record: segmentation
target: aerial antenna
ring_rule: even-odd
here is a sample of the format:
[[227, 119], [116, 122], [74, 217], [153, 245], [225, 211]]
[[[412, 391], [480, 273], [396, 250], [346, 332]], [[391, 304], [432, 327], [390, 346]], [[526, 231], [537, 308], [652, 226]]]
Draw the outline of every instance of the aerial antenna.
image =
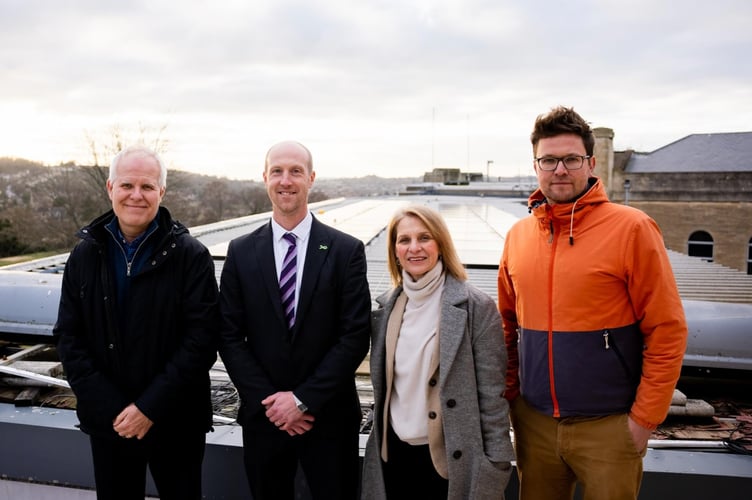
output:
[[469, 121], [469, 114], [467, 114], [466, 117], [466, 171], [470, 172], [469, 171], [470, 151], [470, 144]]
[[432, 110], [432, 159], [431, 164], [432, 168], [435, 167], [435, 107], [433, 107]]

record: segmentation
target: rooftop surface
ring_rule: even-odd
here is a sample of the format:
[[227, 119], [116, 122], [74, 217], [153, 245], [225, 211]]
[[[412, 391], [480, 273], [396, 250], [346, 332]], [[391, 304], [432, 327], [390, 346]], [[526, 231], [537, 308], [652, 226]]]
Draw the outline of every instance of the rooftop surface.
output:
[[706, 173], [711, 172], [752, 172], [752, 132], [736, 132], [732, 133], [692, 134], [649, 153], [634, 152], [627, 167], [627, 173], [690, 172]]
[[[394, 211], [408, 203], [428, 204], [440, 211], [446, 220], [471, 282], [495, 299], [497, 270], [506, 232], [517, 219], [528, 215], [524, 200], [489, 196], [411, 196], [329, 200], [309, 206], [317, 218], [362, 240], [366, 246], [369, 284], [374, 298], [391, 286], [386, 266], [385, 228]], [[725, 367], [730, 362], [741, 366], [752, 361], [752, 276], [675, 252], [668, 252], [692, 327], [691, 333], [698, 350], [689, 354], [703, 370]], [[46, 447], [50, 441], [71, 443], [82, 457], [87, 457], [86, 443], [75, 427], [75, 417], [71, 411], [46, 408], [17, 408], [5, 403], [0, 405], [0, 427], [4, 443], [18, 439], [18, 446], [7, 445], [17, 455], [7, 463], [0, 459], [0, 476], [42, 481], [52, 473], [55, 480], [80, 474], [81, 465], [74, 466], [62, 454], [60, 460], [55, 459]], [[720, 459], [721, 436], [733, 436], [739, 426], [721, 418], [712, 430], [716, 434], [693, 434], [692, 450], [678, 453], [670, 449], [686, 429], [666, 431], [662, 445], [651, 450], [646, 458], [645, 491], [658, 491], [651, 484], [657, 476], [675, 479], [680, 474], [683, 487], [689, 492], [702, 489], [702, 484], [723, 488], [743, 489], [752, 479], [752, 464], [747, 457], [732, 454]], [[53, 257], [0, 269], [0, 332], [39, 337], [49, 336], [56, 315], [61, 275], [67, 253]], [[229, 484], [243, 484], [242, 470], [237, 470], [240, 437], [236, 426], [220, 424], [207, 437], [208, 446], [205, 475], [215, 491], [225, 491]], [[270, 214], [264, 213], [192, 228], [191, 232], [207, 246], [215, 257], [217, 275], [219, 279], [228, 242], [233, 238], [248, 233], [268, 221]], [[689, 385], [693, 390], [687, 397], [696, 397], [695, 389], [710, 400], [735, 387], [726, 380], [709, 382], [710, 377], [703, 377], [699, 385]], [[14, 493], [7, 498], [41, 498], [50, 490], [27, 492], [31, 486], [19, 483], [0, 481], [0, 499], [7, 490]], [[724, 347], [730, 332], [741, 337], [743, 344]], [[91, 498], [89, 490], [70, 490], [71, 498]], [[367, 370], [360, 378], [361, 395], [368, 394]], [[74, 484], [85, 485], [88, 478], [67, 480]], [[54, 498], [65, 498], [62, 489], [55, 488]], [[750, 393], [748, 383], [739, 385], [741, 392]], [[221, 378], [221, 362], [212, 378]], [[718, 477], [720, 487], [705, 478]], [[713, 436], [711, 441], [697, 441], [703, 436]], [[228, 498], [221, 493], [206, 498]], [[31, 469], [21, 469], [25, 459]], [[659, 493], [644, 498], [663, 498]], [[43, 474], [42, 467], [52, 468]]]

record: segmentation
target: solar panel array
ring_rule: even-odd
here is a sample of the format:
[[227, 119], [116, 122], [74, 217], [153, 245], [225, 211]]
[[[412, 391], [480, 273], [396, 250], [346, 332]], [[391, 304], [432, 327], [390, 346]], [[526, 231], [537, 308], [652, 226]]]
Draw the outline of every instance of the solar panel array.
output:
[[[428, 204], [438, 210], [445, 219], [463, 264], [467, 267], [470, 281], [496, 299], [496, 274], [506, 232], [516, 220], [527, 215], [526, 205], [517, 199], [471, 196], [436, 196], [415, 195], [389, 198], [335, 199], [311, 204], [310, 208], [318, 219], [362, 240], [366, 246], [368, 265], [368, 277], [373, 298], [392, 286], [386, 268], [386, 246], [384, 234], [389, 220], [398, 208], [410, 203]], [[685, 299], [738, 303], [752, 303], [752, 275], [670, 250], [669, 255], [681, 296]], [[269, 220], [269, 212], [191, 228], [191, 233], [209, 247], [216, 260], [216, 275], [219, 280], [227, 245], [231, 239], [247, 233]], [[61, 254], [52, 257], [4, 267], [3, 270], [29, 271], [54, 275], [62, 272], [68, 254]]]

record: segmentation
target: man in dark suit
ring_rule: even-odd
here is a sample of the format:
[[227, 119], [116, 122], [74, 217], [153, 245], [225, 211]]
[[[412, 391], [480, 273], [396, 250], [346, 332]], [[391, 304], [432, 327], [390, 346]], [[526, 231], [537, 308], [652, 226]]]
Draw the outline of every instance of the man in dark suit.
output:
[[307, 197], [315, 178], [310, 151], [299, 142], [282, 142], [271, 147], [267, 153], [263, 178], [273, 207], [272, 220], [253, 232], [231, 241], [220, 280], [220, 308], [222, 317], [220, 355], [242, 399], [238, 419], [243, 429], [244, 459], [249, 486], [255, 500], [294, 498], [294, 477], [300, 463], [313, 499], [353, 499], [357, 496], [359, 474], [358, 439], [361, 412], [355, 385], [355, 371], [367, 353], [369, 346], [371, 300], [366, 275], [366, 262], [363, 242], [318, 221], [308, 209]]

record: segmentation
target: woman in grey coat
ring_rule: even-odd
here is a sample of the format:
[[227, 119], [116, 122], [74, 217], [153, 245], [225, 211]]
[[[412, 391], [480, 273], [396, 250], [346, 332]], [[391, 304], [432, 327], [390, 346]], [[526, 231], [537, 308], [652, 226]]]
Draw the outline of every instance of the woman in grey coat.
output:
[[361, 499], [502, 499], [510, 476], [513, 453], [509, 432], [508, 405], [503, 395], [507, 359], [499, 313], [492, 299], [469, 283], [445, 223], [439, 213], [423, 205], [413, 205], [398, 211], [388, 226], [387, 264], [395, 288], [376, 298], [380, 308], [374, 312], [370, 364], [374, 398], [373, 426], [366, 445], [361, 492]]

